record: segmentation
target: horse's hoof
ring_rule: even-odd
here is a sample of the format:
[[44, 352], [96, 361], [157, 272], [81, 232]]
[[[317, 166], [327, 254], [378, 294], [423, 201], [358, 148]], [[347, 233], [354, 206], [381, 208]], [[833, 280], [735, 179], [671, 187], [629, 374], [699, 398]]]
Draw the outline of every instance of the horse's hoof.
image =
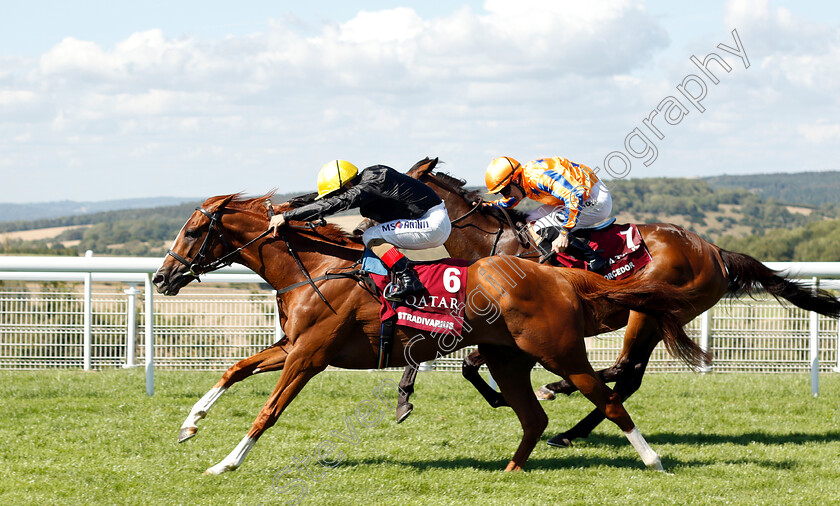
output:
[[506, 466], [505, 471], [506, 472], [514, 472], [523, 471], [523, 466], [516, 464], [514, 461], [510, 461], [508, 465]]
[[566, 437], [562, 434], [558, 434], [552, 438], [547, 441], [548, 446], [559, 447], [564, 448], [572, 446], [571, 440]]
[[205, 476], [212, 475], [219, 475], [225, 472], [234, 471], [239, 467], [231, 464], [227, 465], [220, 463], [208, 469], [201, 474]]
[[648, 469], [654, 470], [660, 472], [667, 474], [669, 474], [670, 473], [665, 473], [664, 468], [659, 458], [658, 458], [653, 462], [647, 465]]
[[182, 443], [191, 438], [194, 437], [197, 431], [197, 427], [185, 427], [180, 429], [178, 440], [179, 443]]
[[504, 407], [509, 406], [509, 405], [501, 394], [498, 394], [494, 400], [490, 402], [491, 407], [494, 408]]
[[537, 399], [541, 401], [546, 401], [553, 400], [557, 397], [553, 392], [544, 386], [542, 386], [534, 392]]
[[398, 424], [402, 422], [410, 415], [413, 410], [413, 405], [410, 403], [405, 403], [397, 405], [396, 414], [396, 423]]

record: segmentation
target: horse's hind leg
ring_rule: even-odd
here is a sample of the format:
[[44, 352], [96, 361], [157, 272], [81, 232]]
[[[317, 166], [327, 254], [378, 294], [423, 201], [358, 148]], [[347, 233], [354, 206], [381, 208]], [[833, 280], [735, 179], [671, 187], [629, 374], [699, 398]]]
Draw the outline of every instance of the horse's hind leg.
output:
[[491, 388], [479, 373], [480, 366], [486, 362], [481, 353], [482, 346], [463, 359], [462, 366], [462, 376], [469, 381], [483, 397], [491, 407], [496, 408], [509, 405], [505, 400], [503, 395]]
[[536, 362], [525, 353], [511, 353], [512, 349], [507, 347], [488, 346], [482, 345], [482, 352], [490, 370], [497, 382], [506, 400], [516, 413], [523, 428], [523, 437], [512, 459], [504, 470], [509, 471], [521, 470], [547, 425], [548, 419], [540, 404], [531, 393], [530, 372]]
[[[657, 324], [652, 317], [636, 312], [631, 312], [628, 320], [628, 324], [625, 333], [622, 348], [615, 362], [611, 367], [597, 371], [599, 378], [606, 383], [618, 381], [627, 374], [633, 374], [633, 368], [638, 366], [639, 356], [649, 347], [652, 353], [651, 340], [653, 347], [660, 341]], [[541, 387], [534, 393], [542, 400], [554, 400], [554, 394], [562, 394], [569, 395], [577, 390], [575, 386], [565, 380], [547, 384]]]
[[258, 373], [273, 371], [282, 369], [288, 353], [281, 347], [289, 344], [280, 345], [285, 341], [281, 340], [280, 342], [236, 363], [225, 372], [222, 377], [192, 408], [188, 416], [180, 428], [178, 442], [183, 442], [193, 437], [197, 431], [197, 422], [205, 417], [209, 410], [227, 389], [239, 381]]
[[[508, 406], [502, 394], [496, 391], [489, 386], [479, 373], [480, 366], [486, 362], [480, 352], [480, 348], [472, 352], [462, 361], [462, 375], [473, 385], [489, 404], [493, 408]], [[413, 392], [417, 373], [417, 367], [410, 365], [405, 368], [400, 385], [400, 391], [396, 413], [396, 420], [398, 424], [406, 419], [412, 412], [413, 406], [408, 399]]]
[[[616, 380], [615, 391], [623, 401], [635, 392], [641, 385], [642, 379], [651, 355], [654, 349], [660, 340], [658, 326], [655, 320], [648, 316], [633, 312], [626, 333], [636, 336], [632, 341], [632, 347], [621, 355], [617, 361], [623, 363], [622, 375]], [[552, 446], [561, 447], [569, 446], [576, 439], [585, 438], [606, 418], [600, 410], [595, 409], [568, 431], [558, 434], [550, 439], [547, 443]], [[625, 346], [629, 340], [625, 338]]]
[[[562, 380], [557, 382], [547, 384], [542, 386], [534, 392], [539, 400], [554, 400], [557, 394], [561, 394], [570, 395], [578, 390], [573, 384], [566, 380]], [[597, 376], [606, 383], [617, 381], [626, 372], [628, 364], [620, 358], [614, 365], [608, 368], [596, 371]]]
[[646, 465], [657, 470], [662, 470], [661, 460], [642, 437], [623, 405], [619, 394], [608, 388], [604, 382], [600, 380], [588, 361], [582, 339], [572, 347], [567, 349], [563, 353], [544, 360], [543, 365], [549, 370], [568, 379], [585, 396], [592, 402], [603, 415], [619, 427], [637, 451]]

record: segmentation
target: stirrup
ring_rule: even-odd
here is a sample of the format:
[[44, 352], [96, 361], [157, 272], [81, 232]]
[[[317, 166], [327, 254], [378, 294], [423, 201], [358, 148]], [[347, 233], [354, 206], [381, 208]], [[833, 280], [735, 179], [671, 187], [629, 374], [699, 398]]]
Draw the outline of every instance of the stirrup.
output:
[[[407, 295], [418, 293], [424, 289], [422, 282], [421, 283], [415, 273], [410, 274], [405, 271], [401, 271], [395, 274], [396, 281], [389, 283], [383, 291], [383, 296], [391, 302], [404, 300]], [[407, 279], [409, 283], [407, 285]]]
[[600, 256], [597, 256], [593, 259], [588, 261], [587, 264], [590, 271], [602, 274], [608, 264], [608, 262]]
[[383, 298], [389, 301], [393, 302], [397, 302], [402, 300], [401, 296], [397, 295], [400, 289], [398, 282], [389, 282], [383, 290]]

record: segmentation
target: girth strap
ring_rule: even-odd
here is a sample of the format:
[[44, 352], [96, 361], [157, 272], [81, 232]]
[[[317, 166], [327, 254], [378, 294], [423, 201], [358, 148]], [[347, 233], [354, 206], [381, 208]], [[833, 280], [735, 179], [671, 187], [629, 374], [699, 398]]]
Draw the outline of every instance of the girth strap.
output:
[[395, 315], [390, 318], [382, 322], [381, 327], [378, 363], [377, 368], [382, 369], [387, 368], [389, 363], [392, 349], [397, 316]]

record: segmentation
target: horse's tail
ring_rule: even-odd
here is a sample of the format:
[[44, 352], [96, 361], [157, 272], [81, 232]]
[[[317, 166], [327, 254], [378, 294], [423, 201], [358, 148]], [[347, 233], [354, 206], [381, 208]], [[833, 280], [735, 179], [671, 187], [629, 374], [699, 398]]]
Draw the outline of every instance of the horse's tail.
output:
[[757, 260], [747, 255], [730, 251], [719, 249], [721, 257], [727, 269], [729, 284], [727, 294], [733, 297], [744, 295], [753, 295], [760, 287], [778, 300], [782, 299], [786, 300], [800, 308], [835, 318], [840, 317], [840, 300], [825, 290], [813, 290], [779, 276], [777, 271], [772, 270]]
[[[689, 295], [666, 282], [629, 278], [619, 281], [609, 281], [593, 276], [587, 276], [584, 283], [588, 286], [577, 291], [584, 300], [592, 302], [599, 300], [651, 316], [658, 321], [661, 335], [666, 348], [671, 355], [683, 361], [695, 370], [711, 362], [712, 357], [691, 339], [686, 333], [678, 311], [691, 305]], [[604, 316], [604, 308], [591, 307], [596, 315]]]

